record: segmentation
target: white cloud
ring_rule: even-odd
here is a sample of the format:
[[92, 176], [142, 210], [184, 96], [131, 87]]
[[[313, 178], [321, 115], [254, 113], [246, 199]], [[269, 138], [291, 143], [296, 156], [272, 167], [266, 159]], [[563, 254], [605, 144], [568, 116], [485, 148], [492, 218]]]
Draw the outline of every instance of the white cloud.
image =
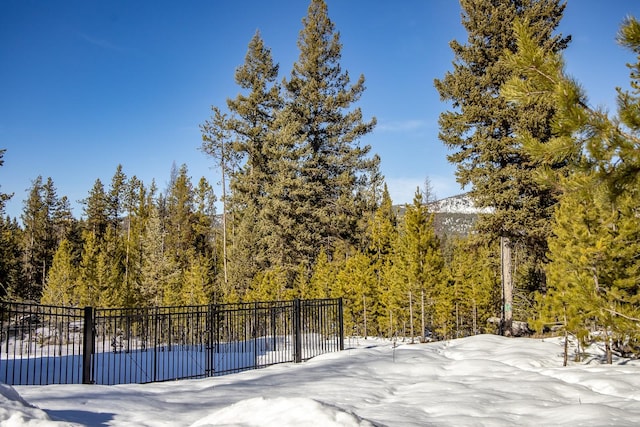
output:
[[104, 49], [109, 50], [120, 52], [124, 52], [129, 49], [114, 44], [107, 40], [95, 38], [83, 33], [77, 33], [81, 38], [87, 42], [93, 45]]

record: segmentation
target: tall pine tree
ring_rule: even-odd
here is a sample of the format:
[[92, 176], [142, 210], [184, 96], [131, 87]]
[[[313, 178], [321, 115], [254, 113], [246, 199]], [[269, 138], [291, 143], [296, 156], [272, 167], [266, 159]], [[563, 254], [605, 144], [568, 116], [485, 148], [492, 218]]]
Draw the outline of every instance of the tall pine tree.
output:
[[74, 257], [71, 244], [65, 239], [60, 244], [53, 259], [52, 266], [47, 274], [47, 279], [43, 290], [43, 294], [40, 302], [43, 304], [61, 306], [76, 306], [78, 302], [77, 292], [76, 288], [77, 268], [74, 264]]
[[[236, 288], [247, 288], [253, 276], [259, 271], [269, 267], [264, 240], [268, 227], [260, 225], [264, 201], [267, 196], [273, 176], [273, 169], [279, 160], [271, 155], [269, 144], [277, 140], [270, 135], [274, 132], [274, 123], [277, 113], [282, 107], [280, 87], [276, 82], [278, 75], [278, 65], [274, 63], [271, 52], [265, 45], [258, 31], [249, 43], [244, 63], [235, 71], [235, 81], [242, 91], [236, 98], [226, 100], [230, 116], [224, 115], [214, 107], [214, 116], [202, 126], [205, 151], [214, 155], [222, 160], [223, 170], [231, 166], [230, 183], [232, 194], [228, 201], [233, 220], [233, 239], [231, 243], [230, 274]], [[223, 212], [224, 226], [226, 231], [226, 212]]]
[[97, 238], [102, 239], [108, 225], [108, 199], [102, 182], [98, 178], [89, 193], [88, 197], [82, 201], [84, 206], [83, 210], [85, 218], [85, 226], [87, 230], [95, 234]]
[[[0, 192], [0, 216], [4, 216], [5, 212], [5, 205], [8, 200], [10, 200], [13, 195], [14, 194], [9, 194]], [[3, 158], [6, 151], [6, 149], [0, 149], [0, 166], [1, 168], [4, 164], [4, 160]]]
[[19, 297], [36, 301], [41, 298], [47, 274], [50, 268], [61, 237], [56, 231], [58, 227], [56, 220], [59, 207], [59, 201], [53, 180], [49, 177], [45, 183], [40, 175], [33, 181], [28, 198], [25, 203], [21, 217], [24, 229], [22, 250], [23, 258], [22, 262], [25, 282], [18, 290]]
[[376, 123], [375, 119], [364, 122], [361, 109], [353, 106], [361, 97], [365, 89], [363, 75], [352, 85], [348, 72], [342, 70], [340, 63], [342, 47], [340, 37], [328, 15], [327, 6], [323, 0], [312, 0], [298, 39], [299, 56], [288, 80], [284, 81], [285, 93], [285, 108], [298, 129], [300, 173], [304, 185], [298, 219], [303, 229], [300, 238], [312, 262], [323, 245], [329, 253], [342, 242], [356, 244], [361, 231], [358, 227], [360, 218], [373, 212], [375, 205], [367, 196], [372, 185], [379, 185], [374, 179], [377, 175], [379, 160], [376, 156], [369, 157], [370, 146], [359, 146], [359, 138], [371, 132]]
[[[448, 156], [449, 161], [457, 166], [457, 179], [462, 186], [470, 185], [471, 194], [478, 206], [494, 208], [493, 214], [482, 216], [478, 227], [492, 239], [503, 239], [504, 271], [511, 273], [511, 247], [519, 247], [535, 261], [527, 264], [534, 268], [522, 273], [524, 280], [519, 286], [525, 291], [544, 287], [544, 276], [541, 272], [541, 264], [545, 262], [546, 244], [555, 197], [551, 190], [534, 179], [535, 168], [527, 154], [522, 150], [516, 135], [528, 131], [544, 142], [552, 136], [550, 120], [555, 106], [543, 100], [526, 108], [516, 108], [500, 95], [500, 89], [514, 72], [504, 60], [505, 52], [516, 51], [516, 40], [512, 24], [517, 17], [527, 18], [537, 34], [536, 42], [547, 52], [558, 52], [565, 48], [569, 40], [553, 33], [560, 21], [565, 5], [558, 0], [461, 0], [463, 25], [467, 31], [468, 37], [466, 45], [455, 40], [449, 43], [454, 53], [454, 70], [446, 73], [443, 79], [436, 79], [435, 84], [442, 100], [450, 102], [453, 109], [442, 113], [439, 120], [441, 141], [454, 152]], [[510, 332], [513, 306], [510, 300], [503, 304], [505, 332]], [[504, 294], [512, 295], [513, 283], [508, 280], [509, 274], [505, 274]]]
[[[20, 260], [21, 256], [20, 247], [20, 229], [16, 220], [11, 220], [7, 215], [5, 218], [5, 203], [14, 195], [0, 192], [0, 298], [7, 296], [15, 297], [16, 288], [21, 281]], [[4, 163], [3, 157], [6, 149], [0, 149], [0, 168]]]
[[[640, 290], [637, 273], [640, 269], [640, 264], [637, 259], [640, 224], [640, 206], [637, 201], [640, 193], [640, 157], [637, 152], [640, 145], [640, 72], [640, 25], [636, 19], [628, 18], [621, 30], [618, 40], [636, 54], [637, 63], [630, 65], [632, 93], [618, 90], [618, 117], [610, 118], [607, 113], [590, 108], [579, 86], [564, 73], [562, 56], [542, 51], [535, 42], [537, 35], [527, 21], [516, 21], [515, 28], [520, 40], [517, 53], [509, 56], [509, 61], [518, 72], [504, 88], [503, 94], [519, 106], [533, 104], [539, 96], [552, 100], [557, 107], [554, 117], [554, 137], [549, 141], [542, 141], [532, 133], [522, 134], [522, 143], [546, 172], [542, 179], [555, 182], [562, 195], [555, 215], [554, 236], [549, 243], [551, 263], [547, 269], [550, 277], [548, 293], [539, 297], [541, 315], [537, 323], [539, 328], [546, 322], [559, 320], [566, 333], [587, 337], [590, 327], [597, 326], [605, 343], [609, 362], [614, 347], [637, 353], [639, 348]], [[569, 164], [569, 173], [554, 173], [552, 166], [558, 163]]]

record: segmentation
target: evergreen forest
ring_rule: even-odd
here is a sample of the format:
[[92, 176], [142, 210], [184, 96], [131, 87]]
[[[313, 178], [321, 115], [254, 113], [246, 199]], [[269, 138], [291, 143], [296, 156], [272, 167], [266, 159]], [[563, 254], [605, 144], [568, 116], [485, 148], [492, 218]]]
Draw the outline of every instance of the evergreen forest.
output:
[[[343, 298], [346, 335], [447, 339], [482, 333], [516, 334], [515, 321], [527, 322], [531, 332], [565, 334], [583, 342], [601, 341], [609, 354], [640, 355], [640, 22], [633, 17], [622, 17], [617, 42], [634, 54], [637, 62], [628, 64], [629, 82], [613, 82], [611, 90], [617, 92], [617, 111], [610, 112], [590, 106], [584, 89], [565, 71], [563, 53], [572, 38], [557, 32], [565, 6], [561, 0], [460, 0], [467, 40], [450, 42], [454, 58], [451, 70], [433, 80], [444, 106], [439, 118], [440, 141], [451, 150], [448, 159], [477, 207], [491, 211], [479, 215], [472, 232], [464, 235], [435, 233], [431, 188], [416, 188], [413, 203], [395, 207], [379, 169], [380, 158], [360, 140], [375, 129], [376, 118], [367, 118], [357, 104], [365, 89], [365, 76], [354, 78], [341, 66], [342, 41], [323, 0], [311, 0], [297, 40], [298, 58], [284, 74], [258, 30], [249, 41], [244, 62], [234, 72], [239, 95], [211, 108], [210, 118], [201, 124], [201, 149], [218, 175], [193, 179], [186, 164], [172, 166], [166, 189], [117, 167], [110, 182], [95, 181], [82, 202], [82, 216], [74, 218], [69, 199], [59, 194], [51, 176], [34, 178], [19, 221], [4, 214], [4, 203], [14, 195], [0, 193], [0, 294], [3, 299], [66, 306], [133, 307], [216, 304], [301, 298]], [[214, 194], [213, 181], [221, 181], [221, 194]], [[0, 168], [6, 150], [0, 149]]]

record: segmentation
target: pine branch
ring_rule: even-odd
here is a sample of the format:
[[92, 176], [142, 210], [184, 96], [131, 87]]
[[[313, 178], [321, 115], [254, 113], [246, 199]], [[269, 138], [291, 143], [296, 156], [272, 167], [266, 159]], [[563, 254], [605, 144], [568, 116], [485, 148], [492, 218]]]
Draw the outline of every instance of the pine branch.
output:
[[[556, 85], [559, 83], [552, 76], [544, 72], [538, 67], [534, 65], [532, 65], [528, 67], [528, 69], [533, 71], [548, 80], [554, 85]], [[565, 91], [565, 95], [569, 95], [566, 93]]]
[[604, 308], [604, 310], [616, 316], [618, 316], [626, 319], [629, 320], [637, 322], [640, 322], [640, 318], [631, 317], [612, 309]]

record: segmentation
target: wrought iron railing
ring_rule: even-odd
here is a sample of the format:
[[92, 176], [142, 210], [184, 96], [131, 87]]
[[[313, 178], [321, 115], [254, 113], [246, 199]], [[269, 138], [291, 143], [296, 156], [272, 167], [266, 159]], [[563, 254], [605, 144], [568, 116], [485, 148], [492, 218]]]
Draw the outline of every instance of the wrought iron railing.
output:
[[142, 383], [220, 375], [287, 362], [300, 362], [324, 353], [344, 349], [342, 307], [342, 299], [326, 299], [247, 303], [201, 306], [108, 309], [87, 307], [82, 309], [7, 302], [0, 302], [0, 382], [13, 385], [90, 383], [107, 384]]

